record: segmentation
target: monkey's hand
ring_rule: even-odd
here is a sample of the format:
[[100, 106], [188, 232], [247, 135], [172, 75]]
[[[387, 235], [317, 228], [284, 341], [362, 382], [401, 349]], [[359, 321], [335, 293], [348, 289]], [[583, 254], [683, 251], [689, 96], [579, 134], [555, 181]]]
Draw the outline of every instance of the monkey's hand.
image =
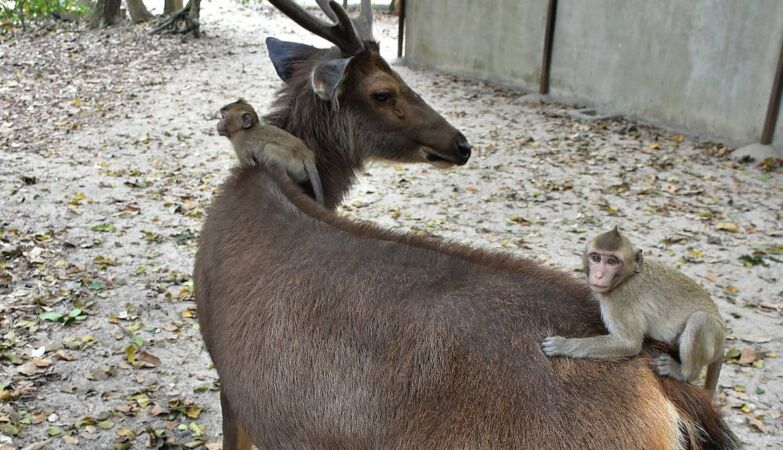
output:
[[542, 348], [544, 353], [549, 357], [558, 356], [568, 356], [568, 339], [564, 337], [558, 336], [552, 336], [545, 338], [542, 344]]

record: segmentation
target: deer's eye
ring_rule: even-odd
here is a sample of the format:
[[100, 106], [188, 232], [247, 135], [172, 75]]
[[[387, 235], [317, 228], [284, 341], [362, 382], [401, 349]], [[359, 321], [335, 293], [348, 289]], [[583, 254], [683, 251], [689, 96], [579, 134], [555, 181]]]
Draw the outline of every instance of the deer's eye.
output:
[[372, 93], [372, 97], [377, 101], [382, 103], [385, 102], [389, 101], [391, 98], [391, 94], [388, 92], [382, 91], [380, 92], [376, 92]]

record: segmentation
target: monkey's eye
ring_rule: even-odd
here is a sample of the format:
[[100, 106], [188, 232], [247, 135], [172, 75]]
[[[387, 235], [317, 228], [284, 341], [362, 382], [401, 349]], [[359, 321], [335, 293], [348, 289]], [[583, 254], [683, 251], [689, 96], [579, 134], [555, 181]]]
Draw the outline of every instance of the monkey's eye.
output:
[[617, 265], [619, 263], [618, 259], [614, 258], [615, 257], [610, 257], [609, 259], [608, 257], [607, 264], [609, 264], [611, 266]]
[[592, 261], [597, 263], [601, 261], [601, 256], [598, 254], [593, 254], [590, 256]]
[[381, 91], [380, 92], [376, 92], [372, 93], [372, 97], [377, 101], [382, 103], [385, 102], [389, 101], [391, 99], [391, 95], [389, 92]]

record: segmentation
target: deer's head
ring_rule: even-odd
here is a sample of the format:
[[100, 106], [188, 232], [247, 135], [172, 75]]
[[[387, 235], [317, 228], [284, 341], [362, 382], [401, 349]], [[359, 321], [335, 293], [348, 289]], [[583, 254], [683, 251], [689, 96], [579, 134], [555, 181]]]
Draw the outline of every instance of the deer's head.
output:
[[[380, 55], [377, 43], [371, 38], [372, 16], [368, 0], [363, 0], [361, 14], [353, 21], [335, 1], [318, 0], [319, 5], [334, 23], [328, 23], [312, 15], [293, 1], [269, 0], [274, 6], [306, 29], [332, 42], [337, 48], [321, 49], [307, 45], [267, 38], [268, 52], [278, 74], [290, 87], [296, 87], [298, 96], [306, 101], [315, 101], [336, 120], [341, 117], [346, 118], [350, 132], [345, 132], [345, 139], [351, 140], [351, 151], [361, 153], [353, 159], [383, 159], [404, 162], [427, 162], [440, 166], [465, 165], [471, 154], [471, 146], [463, 135], [436, 112], [412, 89], [400, 77]], [[315, 115], [311, 119], [332, 122]]]

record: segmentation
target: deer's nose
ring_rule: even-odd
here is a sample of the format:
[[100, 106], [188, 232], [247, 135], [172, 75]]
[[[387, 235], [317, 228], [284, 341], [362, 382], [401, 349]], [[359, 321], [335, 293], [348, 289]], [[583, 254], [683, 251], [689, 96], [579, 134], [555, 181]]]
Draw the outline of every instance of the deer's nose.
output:
[[459, 165], [465, 164], [467, 162], [471, 155], [472, 146], [470, 145], [465, 136], [460, 133], [457, 137], [456, 144], [460, 160]]

